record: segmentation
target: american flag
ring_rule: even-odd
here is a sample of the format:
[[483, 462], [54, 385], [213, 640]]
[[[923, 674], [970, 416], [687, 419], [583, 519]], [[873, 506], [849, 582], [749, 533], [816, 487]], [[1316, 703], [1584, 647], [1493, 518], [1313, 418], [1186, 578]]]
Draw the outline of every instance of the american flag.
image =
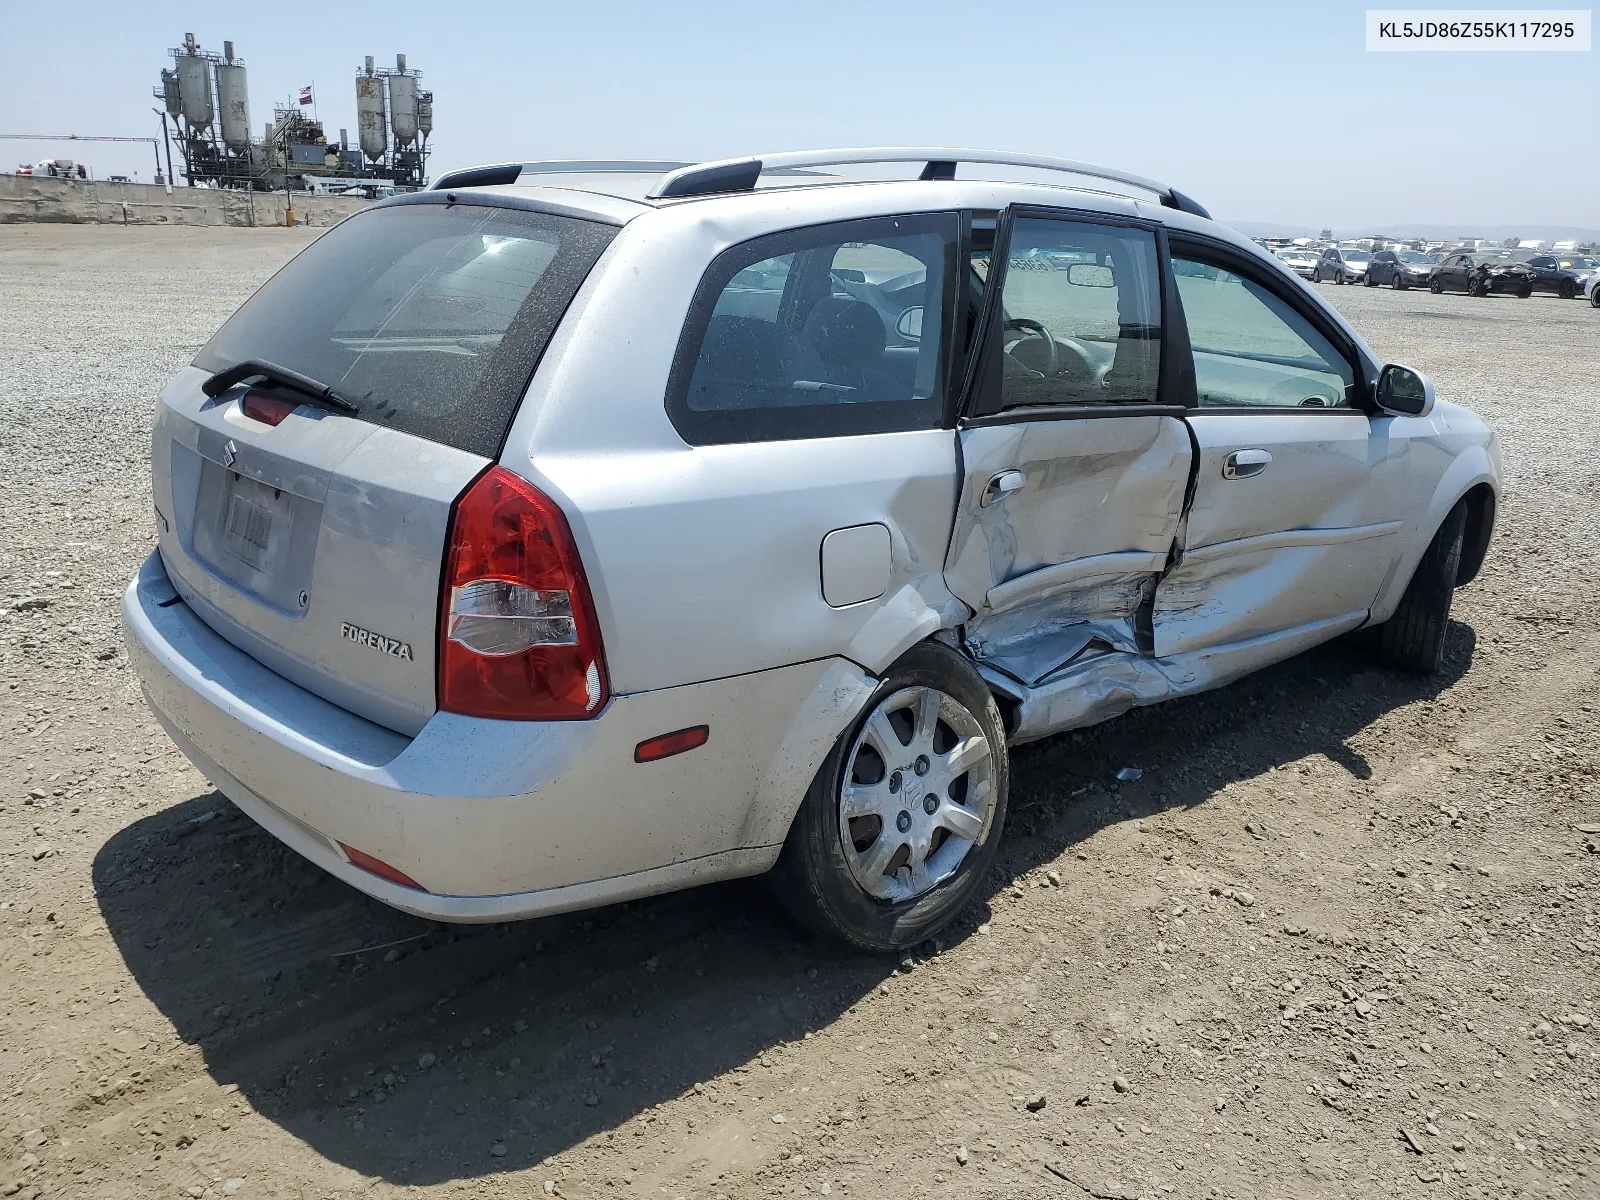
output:
[[302, 106], [310, 105], [314, 103], [312, 88], [308, 86], [300, 88], [299, 93], [299, 104]]

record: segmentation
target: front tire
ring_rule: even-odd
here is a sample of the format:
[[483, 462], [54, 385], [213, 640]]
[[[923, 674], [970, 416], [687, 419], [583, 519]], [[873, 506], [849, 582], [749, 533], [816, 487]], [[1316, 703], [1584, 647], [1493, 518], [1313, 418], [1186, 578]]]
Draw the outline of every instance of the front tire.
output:
[[1576, 294], [1576, 288], [1574, 283], [1569, 279], [1562, 279], [1558, 288], [1558, 294], [1561, 299], [1566, 300], [1570, 300], [1574, 298]]
[[1445, 290], [1443, 281], [1437, 277], [1433, 277], [1429, 283], [1429, 289], [1432, 294], [1442, 294]]
[[1381, 662], [1398, 670], [1430, 675], [1440, 669], [1451, 603], [1459, 572], [1466, 519], [1466, 506], [1464, 500], [1453, 508], [1429, 544], [1393, 616], [1374, 629], [1376, 653]]
[[970, 903], [997, 851], [1006, 813], [1010, 769], [1003, 721], [991, 693], [968, 661], [945, 646], [924, 642], [904, 655], [888, 671], [859, 716], [837, 742], [805, 795], [770, 880], [780, 904], [803, 926], [816, 935], [868, 952], [900, 952], [929, 939], [956, 918]]
[[1408, 290], [1409, 282], [1402, 271], [1397, 269], [1391, 277], [1391, 286], [1393, 290], [1398, 291]]
[[1590, 302], [1593, 307], [1600, 309], [1600, 282], [1598, 282], [1590, 287]]

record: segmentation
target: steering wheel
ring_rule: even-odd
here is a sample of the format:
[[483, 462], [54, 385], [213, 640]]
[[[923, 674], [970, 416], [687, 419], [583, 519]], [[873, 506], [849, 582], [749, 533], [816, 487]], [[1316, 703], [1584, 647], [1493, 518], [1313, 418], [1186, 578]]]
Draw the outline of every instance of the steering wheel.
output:
[[1041, 323], [1029, 318], [1009, 318], [1003, 322], [1003, 331], [1019, 331], [1042, 338], [1047, 351], [1044, 375], [1055, 376], [1059, 368], [1057, 342]]

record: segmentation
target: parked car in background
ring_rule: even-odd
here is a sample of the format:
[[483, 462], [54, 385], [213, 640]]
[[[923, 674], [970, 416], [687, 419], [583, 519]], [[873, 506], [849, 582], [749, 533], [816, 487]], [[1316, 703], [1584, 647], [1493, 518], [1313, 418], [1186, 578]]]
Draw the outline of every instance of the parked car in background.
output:
[[1589, 277], [1584, 286], [1583, 294], [1595, 308], [1600, 308], [1600, 269]]
[[[162, 726], [212, 783], [268, 832], [351, 886], [407, 912], [450, 921], [492, 921], [586, 908], [771, 869], [777, 895], [803, 925], [862, 950], [901, 951], [933, 936], [983, 893], [1005, 826], [1011, 746], [1223, 684], [1360, 627], [1387, 666], [1427, 674], [1441, 666], [1453, 590], [1475, 578], [1489, 545], [1501, 472], [1494, 432], [1413, 370], [1379, 359], [1350, 324], [1271, 256], [1162, 184], [1077, 163], [934, 148], [804, 152], [678, 167], [655, 163], [504, 164], [445, 174], [429, 191], [378, 202], [323, 233], [245, 302], [155, 400], [151, 458], [156, 546], [122, 600], [129, 659]], [[1158, 203], [1000, 178], [1016, 165], [1154, 192]], [[840, 181], [841, 167], [902, 164], [909, 179]], [[815, 186], [773, 174], [820, 169]]]
[[333, 193], [340, 196], [362, 198], [373, 200], [385, 199], [401, 193], [391, 185], [375, 183], [365, 183], [350, 186]]
[[85, 164], [62, 158], [64, 159], [42, 160], [35, 166], [34, 174], [61, 178], [88, 179], [90, 175]]
[[1365, 250], [1329, 247], [1322, 252], [1311, 276], [1312, 282], [1318, 283], [1328, 280], [1338, 284], [1357, 283], [1363, 281], [1371, 261], [1371, 253]]
[[1542, 254], [1528, 258], [1526, 265], [1534, 272], [1533, 287], [1535, 291], [1553, 293], [1564, 299], [1571, 299], [1583, 293], [1589, 279], [1600, 267], [1596, 260], [1585, 256], [1558, 256]]
[[1423, 286], [1427, 284], [1437, 263], [1432, 255], [1419, 251], [1403, 249], [1378, 251], [1374, 256], [1368, 268], [1365, 281], [1368, 286], [1390, 286], [1397, 290], [1403, 290], [1411, 286]]
[[1304, 278], [1310, 279], [1320, 258], [1315, 251], [1298, 248], [1276, 250], [1275, 255], [1295, 272]]
[[1429, 290], [1436, 294], [1448, 291], [1461, 291], [1471, 296], [1486, 296], [1492, 293], [1504, 293], [1526, 298], [1532, 294], [1534, 272], [1527, 264], [1515, 262], [1503, 254], [1484, 254], [1460, 252], [1446, 256], [1445, 261], [1434, 269], [1429, 279]]

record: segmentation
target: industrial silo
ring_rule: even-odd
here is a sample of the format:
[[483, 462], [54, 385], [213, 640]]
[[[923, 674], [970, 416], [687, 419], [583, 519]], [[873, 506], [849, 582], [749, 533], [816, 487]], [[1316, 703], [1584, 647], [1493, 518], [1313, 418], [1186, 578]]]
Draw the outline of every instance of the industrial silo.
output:
[[396, 72], [388, 77], [390, 126], [397, 149], [409, 146], [418, 134], [417, 74], [407, 71], [405, 54], [398, 54]]
[[160, 93], [168, 116], [175, 121], [182, 115], [182, 104], [178, 74], [176, 70], [162, 69], [160, 73], [161, 83]]
[[430, 135], [433, 129], [433, 96], [431, 91], [420, 91], [417, 98], [418, 129], [425, 140]]
[[236, 153], [243, 154], [249, 148], [251, 127], [247, 88], [246, 69], [243, 63], [234, 61], [232, 42], [224, 42], [224, 61], [218, 62], [215, 67], [220, 128], [225, 145]]
[[179, 82], [182, 115], [192, 129], [199, 130], [209, 127], [214, 117], [210, 63], [207, 57], [200, 53], [191, 33], [185, 37], [185, 46], [174, 55]]
[[365, 61], [365, 71], [357, 76], [356, 82], [358, 135], [361, 149], [370, 161], [382, 157], [387, 149], [387, 135], [385, 105], [385, 79], [374, 74], [372, 57], [368, 56]]

